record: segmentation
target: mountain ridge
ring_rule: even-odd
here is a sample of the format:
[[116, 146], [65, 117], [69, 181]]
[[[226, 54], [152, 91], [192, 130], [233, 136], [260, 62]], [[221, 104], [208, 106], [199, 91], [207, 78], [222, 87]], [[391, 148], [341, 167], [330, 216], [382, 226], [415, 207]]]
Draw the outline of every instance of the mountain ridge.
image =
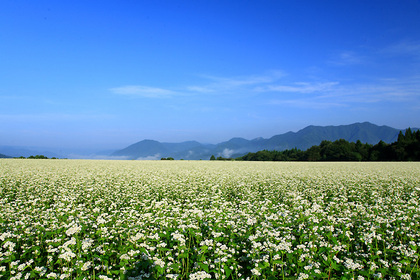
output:
[[330, 126], [320, 126], [310, 125], [296, 132], [291, 131], [281, 134], [275, 135], [269, 138], [258, 137], [251, 140], [239, 137], [235, 137], [223, 142], [216, 144], [203, 144], [196, 141], [188, 141], [177, 143], [160, 142], [146, 139], [135, 143], [123, 149], [115, 151], [111, 156], [123, 157], [127, 159], [159, 159], [163, 157], [172, 157], [176, 159], [198, 160], [199, 159], [209, 159], [212, 155], [224, 157], [238, 157], [246, 154], [250, 152], [256, 152], [260, 150], [283, 150], [295, 148], [305, 150], [315, 145], [319, 145], [323, 140], [334, 141], [340, 139], [344, 139], [350, 142], [355, 142], [359, 140], [363, 143], [375, 144], [381, 141], [388, 143], [396, 142], [399, 131], [405, 131], [405, 129], [398, 129], [384, 125], [380, 126], [367, 122], [346, 125]]

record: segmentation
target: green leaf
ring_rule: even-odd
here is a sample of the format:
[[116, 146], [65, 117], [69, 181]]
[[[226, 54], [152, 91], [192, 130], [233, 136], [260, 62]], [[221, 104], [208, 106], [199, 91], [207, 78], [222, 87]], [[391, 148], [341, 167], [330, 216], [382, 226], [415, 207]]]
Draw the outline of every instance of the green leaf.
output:
[[207, 264], [199, 263], [199, 265], [202, 269], [208, 273], [209, 273], [209, 266]]
[[225, 274], [226, 278], [230, 278], [229, 277], [232, 273], [233, 270], [229, 268], [229, 266], [225, 264], [224, 267], [226, 275]]

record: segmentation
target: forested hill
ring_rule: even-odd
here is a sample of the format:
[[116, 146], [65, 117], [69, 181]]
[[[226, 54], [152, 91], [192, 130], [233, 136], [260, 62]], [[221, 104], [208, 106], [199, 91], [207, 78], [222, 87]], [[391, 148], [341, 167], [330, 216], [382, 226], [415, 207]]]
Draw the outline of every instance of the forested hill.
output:
[[364, 145], [361, 141], [349, 142], [343, 139], [340, 139], [333, 142], [326, 140], [322, 141], [320, 145], [313, 146], [305, 151], [297, 149], [292, 149], [281, 151], [272, 151], [264, 150], [253, 153], [249, 153], [246, 155], [238, 158], [235, 160], [254, 161], [420, 161], [420, 130], [413, 132], [409, 127], [404, 134], [400, 131], [397, 141], [390, 144], [381, 141], [375, 145], [365, 143]]
[[296, 132], [288, 132], [283, 134], [279, 134], [267, 139], [260, 137], [250, 140], [242, 138], [233, 138], [227, 141], [216, 144], [204, 144], [194, 141], [190, 141], [179, 143], [164, 143], [153, 140], [143, 140], [111, 154], [111, 156], [115, 156], [127, 159], [157, 159], [170, 157], [176, 159], [187, 159], [191, 160], [204, 159], [209, 159], [213, 154], [215, 157], [232, 158], [236, 158], [245, 155], [250, 152], [255, 152], [263, 150], [274, 150], [281, 151], [294, 148], [304, 150], [308, 149], [314, 145], [320, 145], [322, 140], [335, 141], [341, 139], [351, 142], [355, 142], [359, 140], [363, 143], [376, 144], [381, 140], [387, 143], [391, 143], [397, 140], [398, 134], [400, 130], [387, 126], [380, 126], [366, 122], [347, 125], [333, 126], [309, 126]]

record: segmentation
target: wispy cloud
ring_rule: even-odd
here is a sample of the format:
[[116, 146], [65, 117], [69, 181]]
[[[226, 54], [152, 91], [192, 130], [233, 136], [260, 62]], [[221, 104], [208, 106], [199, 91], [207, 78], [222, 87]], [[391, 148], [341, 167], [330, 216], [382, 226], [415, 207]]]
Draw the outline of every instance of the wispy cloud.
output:
[[413, 57], [420, 58], [420, 42], [416, 41], [409, 41], [405, 40], [407, 41], [401, 41], [394, 44], [388, 46], [383, 49], [382, 49], [381, 53], [391, 55], [401, 56], [401, 55], [405, 56], [409, 56]]
[[134, 96], [150, 98], [164, 98], [169, 97], [175, 95], [179, 94], [178, 93], [174, 91], [162, 88], [136, 85], [128, 85], [120, 87], [112, 88], [111, 87], [110, 91], [116, 94], [131, 96]]
[[363, 56], [359, 54], [354, 51], [350, 51], [346, 50], [347, 51], [342, 51], [331, 55], [331, 57], [327, 62], [328, 64], [338, 66], [349, 66], [361, 64], [365, 62], [366, 58]]
[[298, 99], [272, 99], [267, 103], [271, 105], [282, 106], [301, 108], [308, 108], [313, 109], [322, 110], [341, 107], [345, 107], [349, 106], [342, 102], [330, 100], [323, 100], [323, 98], [300, 98]]
[[263, 87], [259, 87], [254, 90], [261, 92], [278, 92], [299, 93], [310, 93], [330, 91], [334, 89], [335, 86], [339, 84], [338, 82], [325, 82], [321, 83], [305, 82], [297, 82], [290, 85], [280, 84], [268, 85]]
[[212, 87], [200, 86], [188, 86], [187, 85], [186, 90], [191, 92], [206, 93], [211, 93], [215, 91], [216, 90]]
[[[406, 102], [411, 106], [419, 106], [420, 88], [420, 74], [409, 77], [387, 78], [373, 77], [367, 82], [355, 83], [347, 79], [332, 81], [325, 80], [319, 81], [313, 78], [305, 80], [302, 76], [298, 81], [293, 81], [291, 77], [280, 71], [274, 71], [259, 75], [242, 76], [236, 77], [200, 76], [206, 80], [201, 84], [181, 86], [175, 91], [162, 88], [139, 86], [127, 86], [111, 89], [115, 94], [138, 96], [150, 98], [161, 98], [173, 96], [217, 96], [221, 97], [238, 94], [242, 97], [258, 98], [258, 102], [273, 105], [281, 105], [320, 109], [355, 106], [384, 102]], [[195, 110], [212, 111], [214, 107], [207, 104], [203, 106], [195, 107]]]
[[360, 105], [365, 105], [384, 102], [393, 103], [407, 103], [407, 106], [414, 107], [420, 105], [420, 77], [415, 76], [402, 79], [376, 79], [369, 83], [359, 83], [355, 84], [345, 83], [337, 83], [335, 82], [311, 85], [307, 85], [308, 88], [302, 87], [281, 87], [277, 90], [292, 93], [296, 92], [300, 93], [317, 92], [317, 95], [300, 95], [290, 98], [290, 96], [270, 99], [268, 103], [274, 105], [282, 105], [309, 108], [324, 109], [338, 107], [356, 107]]
[[187, 96], [209, 94], [231, 94], [249, 92], [255, 90], [255, 88], [275, 82], [286, 75], [284, 72], [276, 70], [277, 71], [270, 71], [261, 75], [255, 75], [232, 77], [224, 77], [209, 75], [198, 75], [205, 80], [200, 84], [180, 86], [174, 90], [161, 87], [152, 87], [140, 85], [129, 85], [118, 87], [108, 89], [115, 94], [129, 96], [133, 96], [147, 98], [165, 98], [177, 96]]
[[235, 151], [231, 149], [226, 148], [220, 153], [218, 153], [218, 156], [221, 156], [225, 158], [230, 158], [235, 152]]
[[162, 156], [158, 153], [154, 155], [144, 156], [146, 157], [140, 157], [136, 159], [138, 160], [159, 160], [161, 157]]
[[202, 85], [197, 85], [187, 86], [186, 89], [191, 92], [202, 93], [219, 93], [223, 94], [228, 93], [236, 93], [242, 90], [251, 90], [258, 86], [275, 82], [286, 75], [284, 72], [276, 70], [277, 71], [271, 71], [265, 74], [261, 75], [254, 75], [234, 77], [222, 77], [207, 75], [201, 75], [201, 77], [209, 81], [211, 81]]

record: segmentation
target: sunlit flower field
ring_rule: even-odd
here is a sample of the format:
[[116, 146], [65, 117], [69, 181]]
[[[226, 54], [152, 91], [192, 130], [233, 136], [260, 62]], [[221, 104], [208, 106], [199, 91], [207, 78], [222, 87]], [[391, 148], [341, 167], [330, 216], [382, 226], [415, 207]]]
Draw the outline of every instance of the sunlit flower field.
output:
[[359, 279], [420, 279], [419, 257], [420, 251], [420, 163], [315, 163], [188, 161], [109, 161], [0, 159], [0, 279]]

